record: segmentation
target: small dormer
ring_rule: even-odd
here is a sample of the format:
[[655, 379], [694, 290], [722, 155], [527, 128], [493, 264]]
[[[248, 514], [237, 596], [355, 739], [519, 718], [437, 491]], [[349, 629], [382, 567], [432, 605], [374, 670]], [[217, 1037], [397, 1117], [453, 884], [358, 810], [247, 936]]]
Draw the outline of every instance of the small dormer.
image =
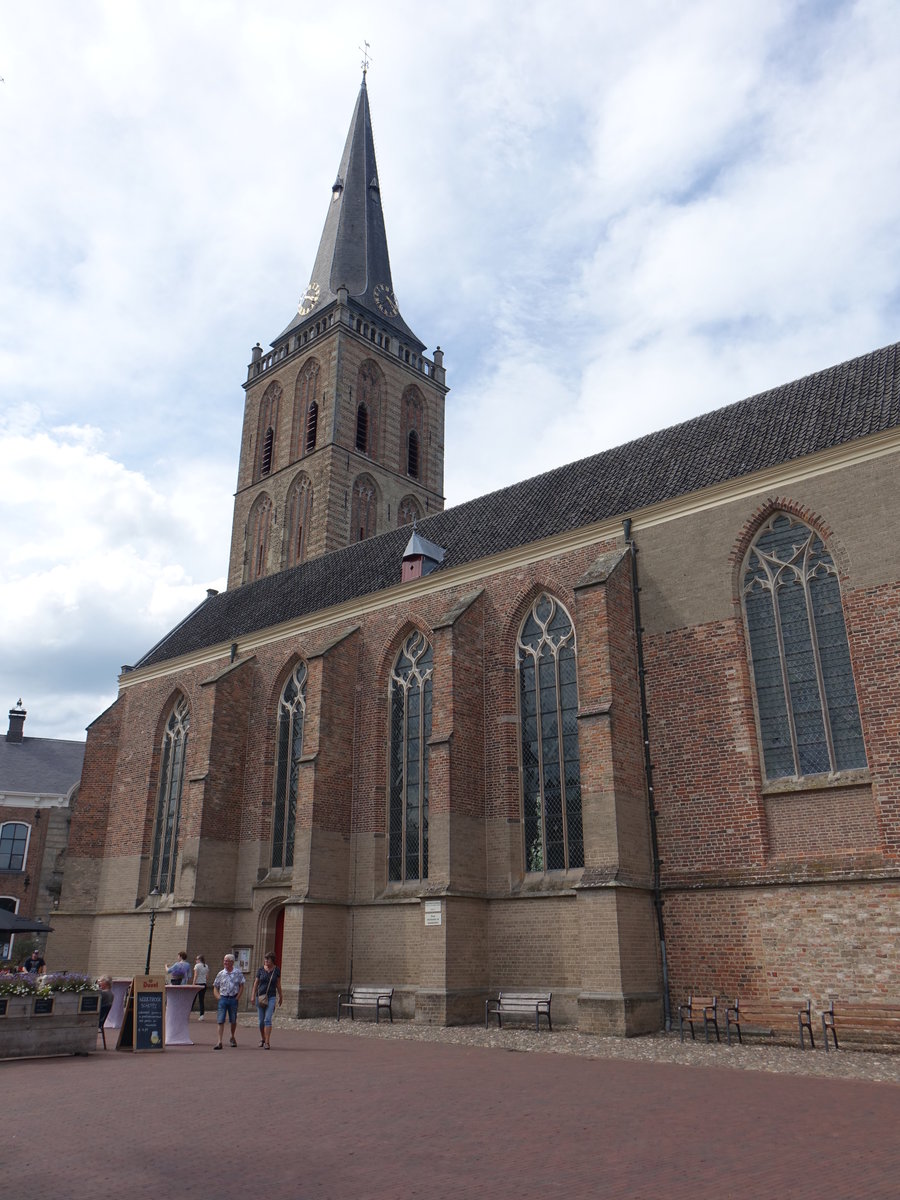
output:
[[446, 553], [445, 549], [422, 537], [415, 529], [403, 553], [401, 580], [404, 582], [420, 578], [433, 572], [443, 561]]

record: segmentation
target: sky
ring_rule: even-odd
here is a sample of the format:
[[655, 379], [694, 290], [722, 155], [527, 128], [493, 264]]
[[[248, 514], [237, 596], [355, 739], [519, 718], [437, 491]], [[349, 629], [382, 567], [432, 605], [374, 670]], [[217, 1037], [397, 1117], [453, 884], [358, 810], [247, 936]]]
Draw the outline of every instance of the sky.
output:
[[900, 337], [900, 6], [893, 0], [794, 2], [787, 0], [571, 0], [563, 7], [533, 0], [314, 5], [278, 0], [0, 0], [0, 606], [0, 706], [24, 700], [27, 735], [76, 739], [117, 694], [117, 676], [225, 580], [248, 360], [255, 341], [267, 345], [290, 321], [309, 278], [361, 78], [362, 45], [369, 42], [368, 88], [395, 291], [405, 320], [431, 351], [441, 345], [448, 379], [444, 489], [448, 506], [875, 349]]

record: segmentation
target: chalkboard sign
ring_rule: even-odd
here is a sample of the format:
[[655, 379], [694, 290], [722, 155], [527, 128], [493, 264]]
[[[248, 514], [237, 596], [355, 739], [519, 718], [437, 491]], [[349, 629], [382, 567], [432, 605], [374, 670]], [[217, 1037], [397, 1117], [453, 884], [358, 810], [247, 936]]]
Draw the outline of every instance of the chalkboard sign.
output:
[[7, 1015], [8, 1001], [8, 997], [0, 997], [0, 1017], [4, 1017]]
[[162, 1050], [165, 1046], [165, 1005], [164, 978], [146, 976], [135, 978], [126, 997], [125, 1008], [116, 1049], [122, 1050], [147, 1051]]
[[86, 1013], [99, 1014], [100, 997], [98, 993], [87, 993], [80, 996], [79, 1009], [79, 1013]]
[[33, 1016], [51, 1015], [53, 1011], [53, 996], [40, 996], [35, 998], [33, 1005]]
[[163, 993], [154, 991], [136, 991], [135, 996], [134, 1037], [134, 1050], [139, 1051], [160, 1050], [164, 1048], [164, 1016]]

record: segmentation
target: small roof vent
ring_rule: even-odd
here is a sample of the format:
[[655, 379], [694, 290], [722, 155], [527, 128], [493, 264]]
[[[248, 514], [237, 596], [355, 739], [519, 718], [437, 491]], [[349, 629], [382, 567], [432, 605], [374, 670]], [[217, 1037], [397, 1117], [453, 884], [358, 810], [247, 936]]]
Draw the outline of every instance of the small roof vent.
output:
[[421, 536], [414, 528], [413, 532], [403, 554], [402, 567], [402, 581], [410, 580], [423, 577], [431, 573], [442, 564], [446, 553], [445, 549]]

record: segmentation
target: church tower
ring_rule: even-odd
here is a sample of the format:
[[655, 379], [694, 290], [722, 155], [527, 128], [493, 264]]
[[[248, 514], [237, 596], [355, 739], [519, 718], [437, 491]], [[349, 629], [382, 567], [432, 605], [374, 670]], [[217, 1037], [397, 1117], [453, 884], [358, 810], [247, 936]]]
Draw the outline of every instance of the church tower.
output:
[[447, 391], [440, 347], [427, 359], [424, 346], [402, 318], [393, 288], [365, 77], [364, 73], [311, 276], [294, 317], [265, 353], [257, 344], [249, 366], [228, 579], [230, 589], [443, 509], [444, 399]]

